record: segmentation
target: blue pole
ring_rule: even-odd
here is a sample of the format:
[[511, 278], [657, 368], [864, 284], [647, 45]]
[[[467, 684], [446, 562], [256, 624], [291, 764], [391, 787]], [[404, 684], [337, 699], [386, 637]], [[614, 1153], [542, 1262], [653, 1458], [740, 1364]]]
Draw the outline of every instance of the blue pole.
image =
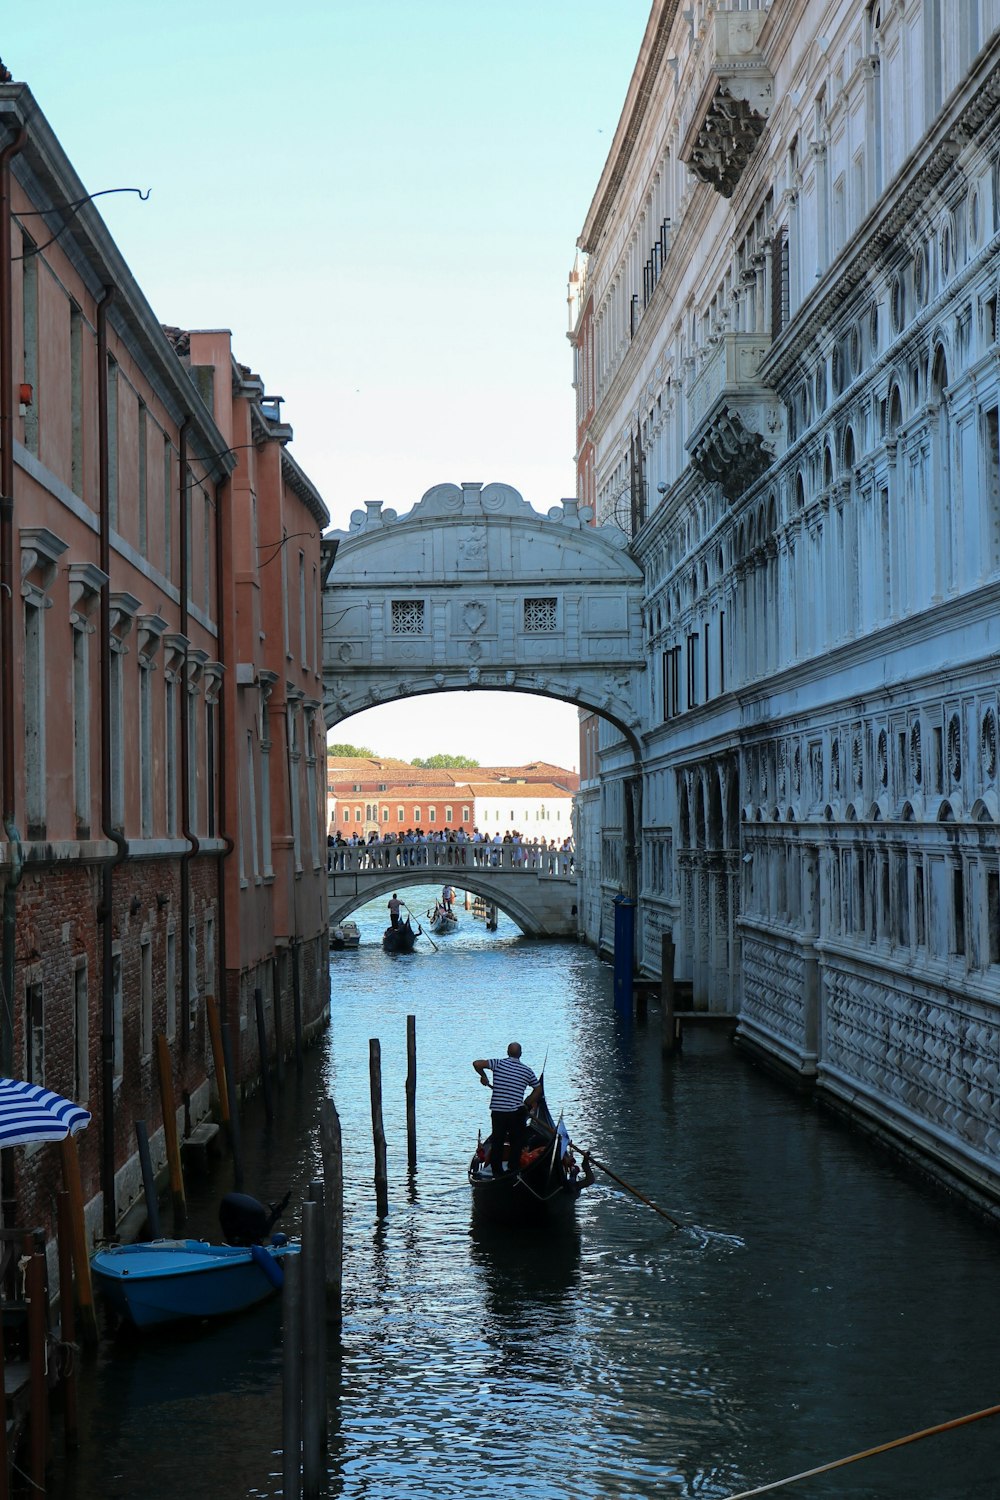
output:
[[634, 938], [636, 901], [632, 898], [617, 894], [613, 899], [615, 918], [614, 964], [614, 995], [616, 1012], [631, 1021], [633, 1009]]

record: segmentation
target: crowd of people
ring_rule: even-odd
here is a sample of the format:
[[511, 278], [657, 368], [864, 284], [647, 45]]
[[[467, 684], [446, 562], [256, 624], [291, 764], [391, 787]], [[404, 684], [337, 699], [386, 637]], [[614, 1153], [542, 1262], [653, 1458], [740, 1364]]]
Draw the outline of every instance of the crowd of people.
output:
[[[574, 874], [574, 846], [571, 836], [563, 839], [525, 838], [517, 829], [491, 835], [474, 828], [468, 835], [464, 829], [430, 830], [409, 828], [400, 834], [372, 832], [366, 837], [357, 832], [346, 838], [338, 831], [328, 836], [328, 870], [333, 872], [347, 868], [390, 869], [424, 866], [483, 868], [510, 868], [554, 875]], [[354, 854], [355, 849], [361, 851], [360, 861]]]

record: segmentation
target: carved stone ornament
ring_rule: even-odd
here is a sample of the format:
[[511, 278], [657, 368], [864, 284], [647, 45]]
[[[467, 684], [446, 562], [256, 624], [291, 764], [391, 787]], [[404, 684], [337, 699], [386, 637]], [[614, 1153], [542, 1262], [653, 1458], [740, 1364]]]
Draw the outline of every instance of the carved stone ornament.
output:
[[473, 634], [479, 630], [486, 621], [487, 613], [485, 606], [477, 602], [473, 602], [466, 605], [462, 614], [463, 621], [469, 631]]

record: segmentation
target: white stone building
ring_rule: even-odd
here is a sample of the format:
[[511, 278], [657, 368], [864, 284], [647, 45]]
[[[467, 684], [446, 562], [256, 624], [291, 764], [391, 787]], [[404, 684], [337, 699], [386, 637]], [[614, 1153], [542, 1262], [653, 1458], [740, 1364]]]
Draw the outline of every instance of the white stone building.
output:
[[600, 792], [578, 800], [579, 868], [599, 872], [580, 900], [588, 938], [610, 943], [610, 898], [621, 886], [637, 894], [639, 961], [656, 971], [662, 933], [670, 931], [696, 1006], [740, 1012], [740, 1037], [972, 1191], [1000, 1199], [1000, 878], [997, 744], [1000, 678], [1000, 168], [1000, 0], [786, 0], [773, 4], [655, 0], [619, 125], [580, 237], [571, 305], [578, 397], [598, 515], [627, 529], [644, 575], [645, 686], [639, 763], [613, 726], [601, 725]]

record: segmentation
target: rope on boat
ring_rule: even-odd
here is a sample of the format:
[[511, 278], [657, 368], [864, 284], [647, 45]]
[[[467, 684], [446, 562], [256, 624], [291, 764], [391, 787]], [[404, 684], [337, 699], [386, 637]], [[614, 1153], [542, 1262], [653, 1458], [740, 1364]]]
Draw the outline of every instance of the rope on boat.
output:
[[725, 1500], [750, 1500], [755, 1497], [767, 1494], [799, 1481], [820, 1475], [856, 1462], [989, 1417], [1000, 1415], [1000, 1404], [985, 1409], [937, 1424], [785, 1478], [728, 1496]]

